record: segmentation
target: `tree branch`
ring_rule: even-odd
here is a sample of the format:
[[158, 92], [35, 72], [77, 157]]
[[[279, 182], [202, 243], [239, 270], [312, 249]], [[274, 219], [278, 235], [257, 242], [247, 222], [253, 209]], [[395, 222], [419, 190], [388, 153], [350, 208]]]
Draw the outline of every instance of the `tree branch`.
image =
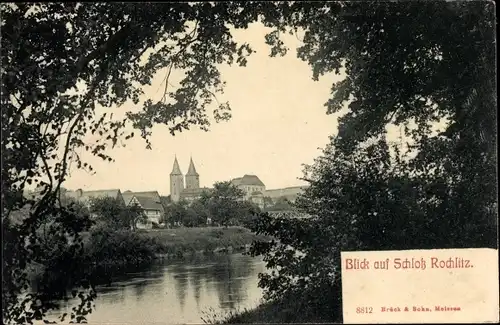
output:
[[96, 49], [90, 53], [86, 56], [79, 59], [76, 65], [76, 71], [77, 75], [82, 72], [87, 65], [93, 60], [101, 56], [104, 56], [109, 49], [117, 45], [119, 41], [126, 38], [128, 33], [131, 28], [131, 23], [129, 23], [126, 25], [109, 38], [107, 41], [102, 44]]

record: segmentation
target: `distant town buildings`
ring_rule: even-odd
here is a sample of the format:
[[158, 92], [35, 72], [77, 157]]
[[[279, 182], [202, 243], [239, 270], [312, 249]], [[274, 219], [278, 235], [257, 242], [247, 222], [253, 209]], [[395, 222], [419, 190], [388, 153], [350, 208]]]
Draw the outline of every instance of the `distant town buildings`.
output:
[[81, 189], [74, 191], [66, 191], [65, 194], [66, 197], [71, 198], [82, 203], [86, 206], [89, 206], [91, 198], [99, 198], [110, 197], [116, 199], [125, 204], [125, 202], [120, 189], [99, 190], [85, 191], [85, 192]]
[[[113, 197], [127, 206], [136, 205], [140, 206], [144, 211], [147, 217], [147, 221], [137, 225], [140, 228], [151, 229], [153, 223], [160, 223], [164, 214], [164, 202], [157, 191], [133, 192], [128, 190], [123, 193], [118, 189], [83, 191], [82, 188], [74, 191], [66, 190], [62, 192], [65, 197], [74, 199], [89, 207], [91, 198]], [[267, 190], [265, 185], [257, 175], [246, 174], [243, 176], [230, 180], [232, 184], [244, 192], [244, 199], [254, 203], [261, 208], [265, 208], [281, 200], [285, 199], [290, 202], [294, 202], [297, 197], [307, 186], [299, 186]], [[200, 176], [191, 157], [187, 173], [184, 175], [180, 168], [177, 158], [175, 158], [170, 176], [170, 202], [178, 202], [182, 200], [191, 202], [201, 197], [203, 192], [209, 192], [214, 189], [205, 187], [200, 187]], [[29, 195], [35, 197], [39, 191], [36, 190]]]
[[141, 222], [137, 224], [137, 228], [151, 229], [153, 223], [160, 224], [164, 211], [164, 210], [159, 193], [157, 191], [137, 192], [126, 191], [123, 193], [118, 189], [90, 191], [84, 191], [80, 189], [74, 191], [66, 191], [65, 196], [73, 199], [84, 204], [85, 206], [89, 207], [91, 198], [99, 198], [110, 197], [118, 200], [127, 206], [137, 205], [142, 208], [147, 218], [145, 222]]
[[[231, 180], [232, 184], [243, 191], [245, 195], [245, 199], [254, 203], [261, 208], [265, 208], [266, 198], [274, 202], [281, 197], [285, 198], [291, 202], [294, 202], [299, 193], [306, 187], [302, 186], [279, 189], [267, 190], [265, 184], [255, 175], [246, 174], [246, 175]], [[210, 188], [204, 187], [200, 187], [200, 176], [197, 172], [191, 157], [188, 171], [184, 177], [178, 163], [177, 158], [175, 158], [172, 170], [170, 174], [170, 190], [172, 202], [178, 202], [184, 200], [189, 202], [198, 199], [203, 192], [213, 190]]]

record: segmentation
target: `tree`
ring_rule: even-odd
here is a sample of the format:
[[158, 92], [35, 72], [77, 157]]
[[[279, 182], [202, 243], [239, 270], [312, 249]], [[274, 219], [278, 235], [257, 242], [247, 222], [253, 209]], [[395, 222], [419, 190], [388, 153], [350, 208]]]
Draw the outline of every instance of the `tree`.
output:
[[237, 218], [239, 211], [240, 213], [241, 202], [244, 197], [244, 192], [232, 184], [232, 183], [228, 181], [226, 182], [219, 182], [215, 183], [212, 191], [205, 196], [202, 200], [206, 201], [206, 205], [207, 205], [214, 222], [227, 227], [231, 219]]
[[198, 227], [206, 225], [207, 219], [206, 215], [202, 215], [203, 212], [206, 212], [206, 210], [201, 210], [194, 208], [191, 206], [186, 209], [186, 214], [184, 217], [183, 221], [183, 225], [187, 227]]
[[263, 200], [264, 200], [264, 208], [266, 209], [274, 205], [274, 203], [271, 197], [267, 196], [265, 196]]
[[283, 197], [279, 197], [274, 204], [269, 206], [268, 211], [284, 211], [293, 210], [293, 207], [291, 203], [287, 198]]
[[166, 222], [167, 218], [166, 214], [165, 213], [168, 209], [169, 204], [173, 203], [172, 202], [170, 196], [160, 196], [160, 201], [163, 207], [164, 211], [164, 215], [162, 215], [161, 223], [162, 221], [162, 223]]
[[137, 230], [137, 224], [141, 222], [143, 222], [143, 223], [147, 221], [147, 217], [145, 213], [143, 208], [136, 204], [130, 206], [126, 206], [123, 210], [120, 217], [128, 224], [133, 231]]
[[96, 198], [92, 197], [90, 199], [90, 212], [94, 215], [96, 219], [103, 222], [107, 224], [111, 227], [115, 229], [126, 229], [130, 227], [129, 219], [124, 218], [125, 204], [118, 199], [111, 197], [100, 197]]
[[[26, 284], [25, 269], [26, 262], [36, 258], [24, 244], [46, 216], [57, 215], [59, 210], [65, 210], [57, 201], [71, 162], [77, 167], [92, 171], [92, 167], [80, 158], [80, 149], [106, 160], [112, 160], [105, 150], [120, 144], [135, 134], [122, 131], [128, 122], [138, 129], [146, 140], [147, 147], [151, 146], [148, 140], [153, 124], [161, 123], [168, 126], [173, 135], [195, 125], [207, 131], [209, 124], [207, 109], [214, 101], [219, 103], [212, 113], [217, 121], [230, 118], [228, 102], [215, 100], [224, 87], [217, 68], [220, 63], [245, 65], [247, 56], [254, 51], [246, 44], [238, 44], [232, 39], [227, 23], [241, 29], [258, 18], [256, 14], [269, 5], [259, 5], [252, 8], [236, 3], [119, 4], [55, 4], [14, 3], [1, 6], [2, 26], [1, 51], [2, 157], [2, 229], [19, 242], [8, 247], [12, 253], [3, 251], [9, 262], [4, 263], [13, 277], [8, 277], [10, 292], [4, 291], [4, 313], [6, 321], [23, 322], [44, 317], [44, 312], [29, 315], [23, 311], [15, 315], [8, 312], [20, 304], [20, 293]], [[176, 90], [166, 89], [162, 101], [147, 100], [142, 103], [143, 111], [128, 114], [126, 119], [114, 119], [112, 114], [99, 114], [95, 107], [118, 107], [129, 100], [138, 104], [142, 86], [149, 84], [156, 71], [164, 71], [168, 86], [170, 73], [173, 69], [182, 70], [185, 76]], [[12, 211], [20, 209], [30, 205], [30, 212], [21, 229], [13, 229], [7, 220]], [[38, 184], [42, 187], [41, 200], [29, 202], [22, 194], [25, 187]], [[96, 143], [87, 142], [86, 137], [93, 134], [101, 136]], [[75, 245], [79, 245], [78, 232], [74, 234]], [[85, 320], [85, 316], [79, 315], [77, 321]]]
[[244, 192], [230, 182], [216, 182], [212, 191], [203, 193], [201, 197], [196, 202], [200, 207], [203, 206], [208, 210], [209, 215], [215, 223], [226, 226], [230, 224], [237, 225], [247, 225], [260, 210], [258, 206], [244, 199]]
[[[74, 162], [77, 168], [92, 169], [79, 155], [80, 148], [106, 160], [113, 160], [105, 151], [118, 145], [135, 134], [122, 131], [129, 121], [147, 141], [153, 123], [167, 124], [172, 134], [188, 129], [193, 124], [206, 130], [209, 126], [207, 109], [222, 91], [223, 85], [216, 65], [222, 63], [245, 65], [247, 55], [253, 51], [247, 44], [238, 44], [232, 40], [227, 23], [243, 28], [256, 19], [252, 11], [241, 14], [239, 4], [201, 4], [179, 3], [166, 5], [160, 4], [54, 4], [13, 3], [1, 5], [2, 26], [1, 51], [2, 157], [2, 226], [20, 243], [8, 248], [14, 252], [3, 255], [11, 261], [4, 263], [12, 274], [9, 292], [4, 291], [4, 311], [5, 321], [24, 322], [34, 318], [43, 318], [45, 314], [9, 314], [19, 303], [20, 292], [27, 283], [25, 277], [25, 262], [33, 259], [30, 249], [22, 245], [45, 216], [53, 215], [56, 208], [61, 186], [67, 175], [70, 162]], [[163, 100], [155, 102], [148, 100], [142, 103], [143, 110], [137, 113], [129, 113], [126, 119], [117, 119], [108, 113], [99, 114], [96, 110], [97, 105], [107, 107], [120, 106], [129, 99], [138, 105], [142, 86], [149, 84], [155, 72], [163, 70], [168, 77], [173, 69], [182, 70], [186, 75], [176, 90], [166, 89]], [[12, 211], [22, 208], [30, 203], [30, 215], [19, 230], [8, 228], [12, 225], [6, 221]], [[22, 195], [25, 185], [42, 185], [42, 199], [36, 202], [29, 202]], [[221, 101], [212, 112], [217, 121], [230, 118], [228, 103]], [[94, 134], [101, 136], [98, 142], [89, 143], [85, 137]], [[85, 320], [80, 314], [77, 321]]]
[[[3, 297], [3, 314], [4, 320], [14, 320], [19, 323], [29, 322], [33, 319], [43, 319], [46, 312], [50, 309], [56, 307], [51, 301], [60, 297], [61, 293], [66, 291], [69, 280], [75, 280], [71, 284], [82, 292], [81, 302], [78, 308], [84, 313], [88, 312], [87, 303], [95, 297], [95, 292], [91, 288], [90, 284], [80, 277], [70, 278], [67, 274], [78, 275], [81, 271], [76, 263], [83, 254], [83, 247], [80, 234], [83, 230], [88, 230], [91, 224], [87, 214], [80, 214], [84, 209], [79, 210], [76, 206], [67, 206], [52, 210], [51, 215], [44, 215], [43, 219], [34, 224], [26, 223], [32, 218], [30, 205], [26, 209], [15, 210], [2, 220], [3, 234], [3, 281], [2, 285]], [[29, 280], [27, 270], [33, 266], [37, 266], [41, 271], [37, 291], [22, 295], [23, 291], [29, 289]], [[25, 212], [21, 222], [15, 222], [17, 212]], [[76, 320], [81, 321], [80, 314], [73, 314]], [[60, 319], [64, 320], [65, 314]]]
[[172, 203], [167, 206], [165, 212], [166, 219], [174, 224], [182, 224], [184, 219], [185, 219], [187, 208], [188, 203], [186, 201], [182, 200], [181, 201]]
[[[297, 3], [282, 6], [282, 12], [292, 9], [282, 26], [305, 27], [304, 45], [298, 51], [299, 57], [311, 63], [314, 78], [344, 69], [348, 77], [332, 86], [332, 96], [325, 105], [329, 114], [346, 107], [348, 112], [339, 120], [339, 132], [315, 163], [306, 169], [304, 178], [311, 185], [297, 200], [298, 209], [316, 217], [307, 221], [274, 219], [263, 214], [253, 230], [277, 238], [275, 242], [255, 244], [253, 254], [263, 254], [269, 265], [281, 267], [275, 275], [262, 275], [261, 282], [269, 299], [294, 301], [297, 314], [309, 320], [314, 316], [323, 316], [325, 321], [341, 321], [340, 250], [355, 250], [496, 247], [495, 216], [496, 191], [495, 184], [495, 97], [494, 67], [495, 41], [493, 4], [486, 2], [442, 2], [427, 3], [377, 2], [317, 3], [306, 6]], [[392, 143], [386, 139], [387, 127], [393, 125], [401, 128], [401, 142]], [[444, 130], [433, 133], [432, 126], [436, 122], [444, 122]]]
[[167, 206], [165, 214], [167, 219], [174, 223], [181, 224], [187, 227], [197, 227], [201, 226], [206, 225], [207, 220], [210, 216], [210, 212], [207, 206], [200, 200], [196, 200], [190, 203], [186, 201], [182, 200], [181, 201], [172, 203]]
[[259, 206], [252, 202], [248, 201], [242, 201], [239, 205], [239, 210], [236, 214], [236, 220], [237, 224], [241, 225], [247, 228], [251, 228], [251, 226], [253, 223], [258, 217], [261, 212], [261, 210]]
[[[195, 221], [189, 223], [193, 226], [203, 226], [207, 224], [207, 220], [212, 217], [208, 206], [206, 206], [203, 202], [199, 200], [194, 200], [196, 201], [193, 201], [188, 210], [188, 214], [190, 214], [195, 217]], [[187, 225], [186, 222], [185, 225]]]

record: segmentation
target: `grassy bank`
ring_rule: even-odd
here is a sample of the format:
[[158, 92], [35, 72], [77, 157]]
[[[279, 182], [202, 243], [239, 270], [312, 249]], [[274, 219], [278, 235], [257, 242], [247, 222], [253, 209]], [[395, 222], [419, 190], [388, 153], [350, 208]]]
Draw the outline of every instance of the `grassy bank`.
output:
[[290, 302], [286, 303], [282, 301], [278, 302], [265, 302], [253, 309], [246, 309], [242, 311], [223, 314], [216, 314], [208, 315], [203, 319], [206, 324], [232, 324], [255, 323], [259, 323], [263, 324], [268, 323], [336, 323], [341, 322], [340, 318], [329, 315], [325, 315], [321, 316], [316, 313], [310, 313], [302, 311], [297, 302]]
[[151, 240], [155, 246], [155, 252], [158, 254], [164, 254], [177, 256], [183, 254], [190, 254], [198, 252], [212, 253], [220, 250], [231, 249], [237, 250], [245, 246], [250, 244], [255, 240], [262, 240], [266, 238], [258, 236], [246, 229], [241, 227], [230, 227], [226, 228], [220, 227], [204, 227], [202, 228], [187, 228], [167, 229], [143, 231], [139, 232], [140, 235]]
[[278, 303], [264, 303], [253, 309], [246, 309], [242, 311], [231, 312], [224, 314], [219, 313], [207, 314], [202, 320], [207, 324], [232, 324], [255, 323], [283, 323], [287, 322], [286, 312], [280, 308]]
[[[266, 237], [256, 235], [246, 228], [240, 227], [201, 227], [197, 228], [183, 228], [169, 229], [139, 230], [129, 235], [139, 240], [143, 246], [147, 246], [156, 256], [164, 256], [183, 257], [181, 256], [197, 253], [211, 253], [230, 249], [237, 250], [241, 249], [250, 244], [256, 240], [266, 240]], [[90, 239], [90, 233], [82, 234], [84, 241], [91, 247], [95, 245]]]

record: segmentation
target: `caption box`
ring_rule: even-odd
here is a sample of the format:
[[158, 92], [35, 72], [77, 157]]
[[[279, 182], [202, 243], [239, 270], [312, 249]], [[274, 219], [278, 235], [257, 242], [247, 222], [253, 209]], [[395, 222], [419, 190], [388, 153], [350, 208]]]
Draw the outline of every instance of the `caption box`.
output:
[[432, 250], [341, 252], [342, 267], [343, 323], [471, 323], [498, 322], [499, 316], [498, 250], [490, 249], [438, 249]]

